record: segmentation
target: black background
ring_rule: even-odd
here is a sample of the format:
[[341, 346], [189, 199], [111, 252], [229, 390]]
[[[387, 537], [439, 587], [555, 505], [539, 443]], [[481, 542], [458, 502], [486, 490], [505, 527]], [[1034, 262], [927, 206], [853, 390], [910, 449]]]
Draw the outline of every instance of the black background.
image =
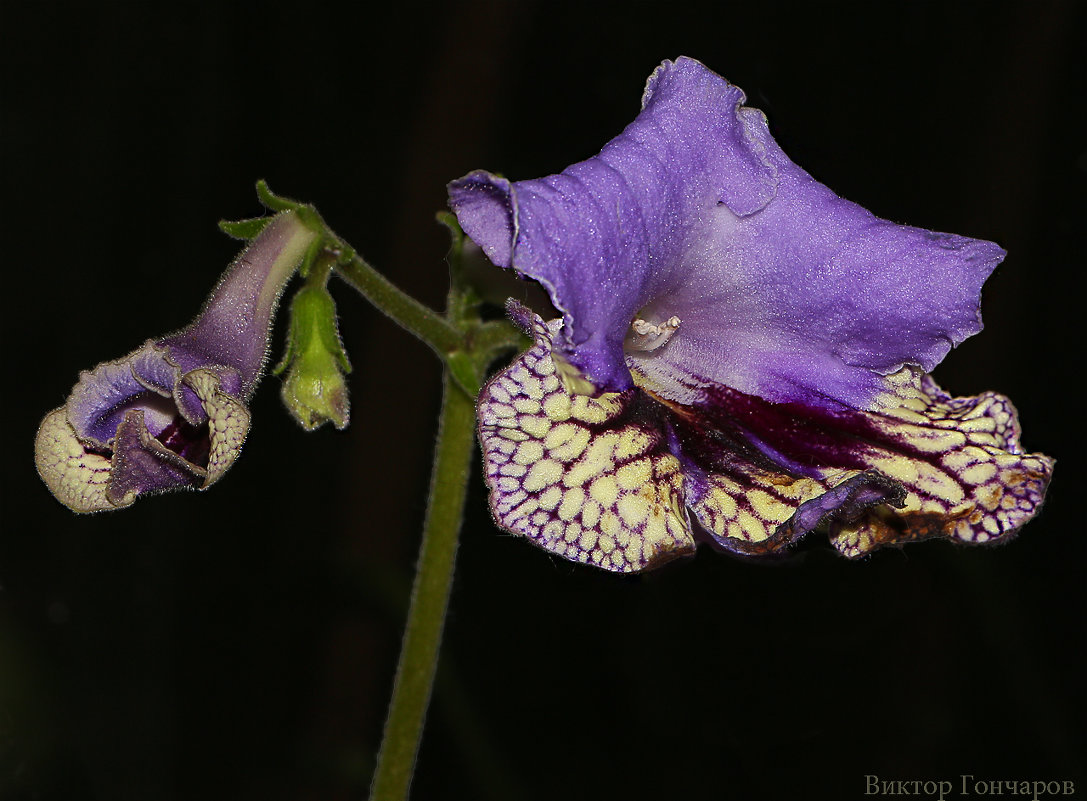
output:
[[447, 181], [479, 166], [530, 179], [592, 155], [636, 115], [645, 78], [662, 59], [690, 54], [744, 88], [792, 159], [837, 191], [889, 219], [999, 241], [1010, 254], [984, 290], [985, 331], [951, 354], [935, 375], [954, 394], [1001, 390], [1020, 408], [1025, 446], [1059, 458], [1047, 506], [1013, 544], [989, 550], [929, 543], [851, 563], [816, 545], [778, 566], [745, 564], [708, 551], [644, 577], [620, 578], [561, 562], [494, 529], [477, 474], [472, 483], [437, 691], [415, 776], [414, 799], [863, 798], [868, 774], [902, 780], [977, 779], [1073, 781], [1085, 793], [1083, 435], [1083, 5], [1073, 3], [653, 4], [502, 3], [471, 1], [428, 5], [300, 3], [43, 6], [32, 13], [5, 2], [0, 27], [4, 87], [3, 526], [0, 553], [0, 798], [25, 799], [345, 799], [365, 796], [388, 696], [421, 519], [441, 381], [437, 360], [342, 286], [336, 288], [352, 363], [352, 427], [306, 435], [279, 408], [278, 378], [262, 384], [244, 457], [213, 491], [143, 500], [125, 512], [76, 518], [51, 498], [32, 470], [32, 438], [40, 416], [62, 403], [79, 372], [186, 323], [236, 249], [214, 222], [260, 213], [251, 185], [263, 176], [277, 192], [316, 203], [330, 224], [407, 291], [436, 306], [445, 296], [445, 233], [432, 222]]

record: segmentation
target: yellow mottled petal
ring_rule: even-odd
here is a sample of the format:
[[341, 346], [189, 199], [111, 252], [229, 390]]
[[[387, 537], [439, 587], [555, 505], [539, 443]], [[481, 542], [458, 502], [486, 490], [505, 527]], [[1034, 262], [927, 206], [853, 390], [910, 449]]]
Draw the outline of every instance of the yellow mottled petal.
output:
[[550, 352], [550, 331], [537, 317], [535, 346], [484, 388], [479, 399], [479, 429], [491, 495], [492, 510], [499, 525], [562, 557], [620, 572], [636, 572], [695, 549], [684, 507], [682, 480], [678, 459], [669, 451], [657, 427], [644, 427], [628, 418], [617, 423], [635, 399], [634, 392], [591, 397], [591, 387], [567, 365], [558, 364], [562, 382], [552, 378], [557, 368]]
[[38, 473], [57, 500], [76, 512], [85, 513], [109, 510], [131, 504], [136, 494], [132, 492], [118, 504], [111, 503], [106, 493], [112, 464], [105, 456], [87, 451], [79, 441], [67, 418], [64, 408], [58, 408], [46, 415], [39, 428], [35, 442], [35, 460]]

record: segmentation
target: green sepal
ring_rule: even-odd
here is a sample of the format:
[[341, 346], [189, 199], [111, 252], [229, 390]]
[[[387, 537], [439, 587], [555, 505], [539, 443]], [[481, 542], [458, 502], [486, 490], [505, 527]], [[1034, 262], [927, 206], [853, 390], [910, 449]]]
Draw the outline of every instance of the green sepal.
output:
[[272, 216], [267, 216], [236, 221], [220, 220], [218, 224], [219, 229], [227, 235], [240, 240], [252, 240], [260, 234], [272, 219]]
[[477, 364], [470, 354], [464, 351], [454, 351], [446, 356], [445, 361], [450, 373], [459, 387], [472, 398], [476, 398], [482, 385], [482, 378]]
[[259, 201], [268, 209], [276, 212], [291, 211], [297, 214], [298, 218], [312, 230], [322, 234], [322, 239], [327, 241], [335, 239], [314, 207], [273, 193], [264, 180], [260, 178], [256, 185], [256, 189]]
[[446, 211], [438, 211], [435, 216], [438, 222], [449, 230], [454, 251], [458, 252], [463, 249], [463, 243], [465, 236], [456, 217], [453, 213]]
[[482, 300], [478, 293], [467, 278], [464, 269], [464, 252], [465, 236], [455, 216], [449, 212], [441, 211], [435, 215], [437, 221], [447, 229], [450, 235], [451, 245], [447, 260], [449, 266], [450, 288], [447, 298], [447, 317], [459, 330], [466, 331], [478, 325], [480, 317], [479, 312]]
[[350, 373], [352, 369], [338, 332], [335, 303], [327, 288], [316, 285], [308, 285], [300, 288], [291, 302], [289, 332], [286, 351], [282, 360], [273, 368], [272, 373], [277, 375], [287, 368], [294, 357], [317, 346], [332, 355], [345, 373]]
[[326, 244], [324, 236], [317, 236], [311, 243], [304, 255], [303, 260], [299, 268], [299, 275], [303, 278], [308, 278], [314, 264], [325, 248]]
[[287, 342], [283, 356], [279, 362], [271, 369], [271, 374], [278, 376], [291, 364], [294, 356], [294, 336], [289, 334], [287, 338]]
[[264, 179], [259, 179], [256, 184], [256, 190], [258, 198], [263, 205], [270, 210], [278, 212], [283, 211], [297, 211], [305, 205], [287, 198], [282, 197], [273, 193]]

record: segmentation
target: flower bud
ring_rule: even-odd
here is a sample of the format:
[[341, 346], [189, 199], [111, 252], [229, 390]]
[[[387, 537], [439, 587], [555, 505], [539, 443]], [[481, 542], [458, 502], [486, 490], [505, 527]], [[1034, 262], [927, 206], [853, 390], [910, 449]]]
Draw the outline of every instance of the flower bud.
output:
[[304, 429], [313, 430], [330, 420], [338, 429], [343, 429], [349, 422], [349, 398], [344, 376], [351, 368], [338, 333], [334, 300], [324, 286], [308, 285], [299, 290], [291, 304], [291, 317], [287, 353], [274, 372], [279, 373], [289, 368], [282, 387], [282, 398], [292, 415]]

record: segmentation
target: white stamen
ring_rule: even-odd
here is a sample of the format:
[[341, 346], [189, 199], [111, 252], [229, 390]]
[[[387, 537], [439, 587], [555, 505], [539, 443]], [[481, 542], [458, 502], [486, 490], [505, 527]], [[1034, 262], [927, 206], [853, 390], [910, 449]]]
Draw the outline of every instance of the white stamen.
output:
[[631, 326], [634, 336], [627, 336], [627, 344], [632, 350], [641, 351], [652, 351], [666, 344], [681, 324], [681, 320], [677, 316], [673, 316], [664, 322], [659, 324], [649, 323], [641, 318], [637, 318], [632, 321]]

